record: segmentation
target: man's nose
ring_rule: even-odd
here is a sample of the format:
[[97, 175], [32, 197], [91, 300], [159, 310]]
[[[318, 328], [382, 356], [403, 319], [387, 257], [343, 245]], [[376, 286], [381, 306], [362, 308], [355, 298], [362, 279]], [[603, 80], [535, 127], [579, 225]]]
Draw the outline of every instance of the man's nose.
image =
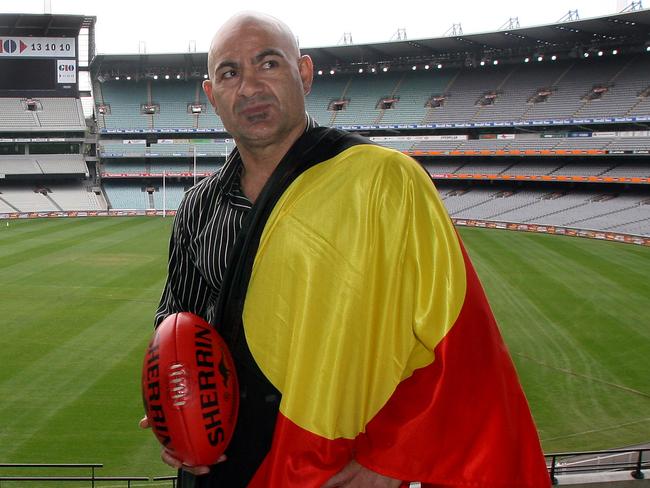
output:
[[241, 70], [240, 75], [240, 82], [238, 91], [239, 95], [243, 96], [248, 98], [257, 94], [261, 91], [261, 85], [260, 80], [254, 67], [248, 67]]

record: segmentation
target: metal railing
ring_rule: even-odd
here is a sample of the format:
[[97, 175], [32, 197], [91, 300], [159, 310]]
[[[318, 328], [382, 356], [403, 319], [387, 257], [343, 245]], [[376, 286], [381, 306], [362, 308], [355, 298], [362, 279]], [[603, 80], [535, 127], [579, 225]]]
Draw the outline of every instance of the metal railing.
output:
[[631, 478], [639, 480], [644, 479], [643, 469], [650, 469], [650, 448], [639, 448], [637, 449], [626, 449], [553, 453], [545, 455], [551, 481], [553, 485], [559, 484], [556, 475], [593, 473], [619, 471], [629, 471]]
[[[644, 479], [643, 469], [650, 469], [650, 448], [609, 450], [550, 453], [545, 456], [552, 486], [558, 484], [557, 475], [580, 474], [617, 471], [622, 472], [628, 471], [631, 478], [639, 480]], [[94, 488], [97, 481], [126, 481], [129, 488], [134, 481], [147, 482], [170, 481], [172, 488], [176, 488], [176, 476], [160, 476], [151, 478], [139, 476], [97, 476], [96, 469], [102, 468], [104, 464], [96, 463], [0, 463], [0, 468], [33, 468], [38, 469], [45, 468], [60, 469], [90, 469], [90, 475], [82, 476], [10, 476], [0, 474], [0, 488], [6, 482], [24, 481], [29, 482], [90, 482], [90, 486]]]
[[39, 469], [43, 468], [60, 469], [90, 469], [90, 475], [80, 476], [38, 476], [28, 475], [26, 476], [0, 475], [0, 488], [4, 482], [17, 482], [21, 481], [32, 482], [90, 482], [91, 488], [95, 488], [95, 483], [99, 481], [127, 481], [127, 488], [131, 488], [131, 483], [135, 481], [150, 481], [150, 477], [134, 476], [96, 476], [96, 468], [102, 468], [104, 464], [96, 463], [0, 463], [0, 468], [22, 468]]
[[152, 481], [171, 481], [172, 483], [172, 488], [176, 488], [176, 486], [177, 476], [158, 476], [160, 477], [156, 477], [152, 478]]

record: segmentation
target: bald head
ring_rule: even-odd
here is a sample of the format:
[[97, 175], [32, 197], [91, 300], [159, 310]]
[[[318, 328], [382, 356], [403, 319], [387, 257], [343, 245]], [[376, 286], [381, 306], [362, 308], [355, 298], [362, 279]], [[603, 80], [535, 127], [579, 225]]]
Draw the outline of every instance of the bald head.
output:
[[252, 160], [254, 153], [266, 160], [275, 161], [275, 156], [281, 157], [304, 130], [306, 124], [305, 97], [310, 91], [313, 78], [313, 64], [309, 56], [300, 54], [296, 41], [290, 29], [282, 22], [268, 15], [246, 12], [232, 17], [221, 27], [213, 38], [208, 59], [209, 79], [203, 82], [204, 92], [229, 133], [233, 136], [244, 160]]
[[297, 60], [300, 56], [300, 51], [295, 37], [289, 27], [283, 22], [276, 18], [266, 14], [255, 12], [241, 12], [233, 16], [221, 26], [212, 39], [208, 56], [208, 71], [211, 79], [214, 75], [216, 59], [216, 55], [220, 48], [225, 42], [236, 38], [243, 35], [249, 29], [255, 29], [264, 31], [277, 40], [277, 41], [283, 48], [287, 55]]

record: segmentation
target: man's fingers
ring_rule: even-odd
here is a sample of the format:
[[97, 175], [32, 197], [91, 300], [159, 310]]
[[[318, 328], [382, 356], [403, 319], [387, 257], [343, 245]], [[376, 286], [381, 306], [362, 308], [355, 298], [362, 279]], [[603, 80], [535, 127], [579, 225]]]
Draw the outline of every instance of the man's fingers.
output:
[[176, 469], [182, 469], [196, 476], [204, 475], [209, 473], [210, 468], [207, 466], [188, 466], [183, 464], [180, 460], [176, 458], [167, 450], [164, 448], [161, 454], [161, 458], [163, 462], [172, 467]]
[[[210, 466], [189, 466], [184, 464], [178, 459], [173, 456], [167, 449], [163, 449], [161, 454], [161, 458], [164, 463], [176, 469], [182, 469], [197, 476], [208, 474], [210, 470]], [[217, 463], [223, 462], [227, 459], [226, 455], [221, 455], [217, 461]]]
[[161, 453], [161, 458], [164, 463], [176, 469], [180, 469], [182, 466], [182, 462], [169, 453], [166, 449], [163, 449]]
[[352, 459], [345, 467], [326, 482], [321, 488], [334, 488], [338, 487], [343, 486], [351, 480], [360, 470], [362, 466]]
[[[197, 476], [208, 474], [210, 470], [209, 466], [186, 466], [169, 451], [163, 448], [161, 454], [161, 458], [164, 463], [176, 469], [182, 469], [191, 473]], [[140, 428], [146, 429], [151, 427], [151, 424], [147, 416], [144, 416], [139, 423]], [[217, 463], [225, 462], [227, 458], [225, 454], [223, 454], [218, 458]]]

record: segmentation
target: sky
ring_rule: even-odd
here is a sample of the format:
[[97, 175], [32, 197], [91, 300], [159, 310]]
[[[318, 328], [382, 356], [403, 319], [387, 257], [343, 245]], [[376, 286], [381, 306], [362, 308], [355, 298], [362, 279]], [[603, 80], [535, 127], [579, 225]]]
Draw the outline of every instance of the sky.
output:
[[0, 0], [0, 13], [42, 13], [92, 15], [97, 16], [96, 33], [96, 52], [104, 54], [137, 53], [144, 49], [146, 53], [207, 51], [214, 31], [231, 15], [242, 10], [254, 10], [274, 15], [287, 23], [297, 37], [301, 47], [321, 47], [342, 44], [344, 37], [351, 37], [353, 43], [385, 42], [394, 39], [399, 30], [404, 30], [408, 39], [419, 39], [443, 36], [454, 24], [460, 24], [464, 34], [498, 30], [512, 18], [517, 18], [521, 27], [525, 27], [556, 22], [570, 11], [577, 11], [581, 19], [611, 14], [620, 11], [632, 0], [546, 0], [539, 2], [532, 0], [445, 0], [416, 1], [412, 0], [329, 0], [322, 2], [271, 0], [208, 1], [200, 0]]

